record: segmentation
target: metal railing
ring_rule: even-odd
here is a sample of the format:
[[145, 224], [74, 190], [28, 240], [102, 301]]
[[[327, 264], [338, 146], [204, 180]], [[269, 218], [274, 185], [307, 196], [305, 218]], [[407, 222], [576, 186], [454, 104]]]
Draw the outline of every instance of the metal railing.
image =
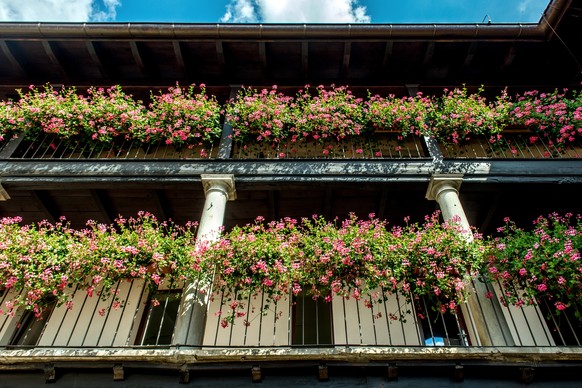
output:
[[[426, 158], [431, 156], [421, 137], [413, 136], [402, 139], [395, 133], [378, 133], [371, 136], [343, 140], [339, 142], [334, 140], [318, 141], [307, 141], [302, 139], [269, 144], [257, 142], [242, 143], [234, 142], [231, 158], [237, 159], [404, 159]], [[203, 159], [216, 158], [218, 154], [218, 143], [205, 147], [175, 146], [161, 141], [153, 144], [144, 144], [119, 137], [109, 144], [100, 144], [69, 139], [59, 139], [54, 135], [40, 133], [33, 139], [24, 139], [9, 158], [32, 159]], [[515, 159], [541, 159], [582, 158], [582, 141], [555, 144], [542, 137], [536, 137], [536, 141], [531, 141], [531, 134], [526, 132], [510, 132], [494, 142], [488, 136], [474, 136], [468, 141], [462, 141], [458, 144], [438, 144], [443, 158], [466, 158], [471, 159], [492, 158]]]
[[494, 158], [517, 159], [535, 159], [578, 158], [582, 157], [582, 141], [578, 140], [573, 142], [561, 143], [554, 143], [542, 137], [536, 136], [532, 139], [532, 133], [525, 131], [510, 133], [504, 133], [502, 137], [496, 141], [492, 142], [490, 137], [484, 136], [472, 136], [471, 141], [462, 141], [458, 144], [452, 145], [439, 144], [444, 158]]
[[296, 141], [285, 141], [271, 144], [261, 143], [234, 143], [233, 159], [255, 159], [260, 158], [275, 159], [279, 158], [294, 159], [387, 159], [414, 158], [424, 158], [429, 156], [421, 138], [416, 136], [411, 136], [405, 139], [399, 139], [399, 135], [395, 133], [382, 133], [367, 137], [347, 139], [340, 141], [331, 140], [321, 141], [306, 140], [300, 139]]
[[[475, 331], [466, 326], [462, 312], [441, 311], [430, 305], [427, 299], [386, 293], [386, 300], [378, 301], [378, 297], [385, 299], [379, 294], [374, 296], [370, 295], [357, 300], [353, 298], [335, 298], [329, 302], [319, 299], [314, 301], [311, 296], [302, 292], [295, 296], [283, 297], [267, 308], [268, 302], [264, 294], [256, 294], [247, 299], [241, 299], [234, 296], [214, 295], [209, 307], [204, 344], [205, 347], [294, 346], [310, 347], [329, 346], [467, 346], [471, 344], [470, 334]], [[239, 318], [234, 318], [231, 306], [235, 299], [237, 304]]]
[[[352, 346], [377, 347], [387, 346], [412, 347], [435, 346], [481, 346], [472, 316], [476, 312], [463, 305], [453, 311], [437, 309], [427, 298], [380, 292], [358, 298], [335, 298], [329, 302], [321, 300], [315, 301], [307, 294], [286, 296], [272, 302], [262, 293], [243, 298], [221, 294], [214, 295], [209, 305], [203, 344], [203, 348], [256, 347], [309, 347]], [[0, 347], [87, 347], [91, 348], [110, 347], [170, 346], [180, 295], [176, 290], [163, 291], [153, 296], [159, 304], [151, 303], [152, 297], [142, 281], [118, 282], [109, 297], [99, 296], [100, 289], [94, 290], [94, 296], [89, 296], [86, 290], [71, 290], [72, 305], [53, 306], [46, 312], [44, 321], [30, 320], [30, 314], [20, 310], [0, 316]], [[524, 347], [582, 346], [582, 325], [577, 315], [578, 307], [557, 313], [550, 302], [543, 300], [536, 305], [503, 306], [495, 316], [486, 318], [487, 324], [504, 319], [510, 329], [504, 344], [495, 342], [494, 346], [509, 346]], [[500, 284], [488, 284], [489, 290], [494, 294], [491, 299], [484, 298], [480, 303], [491, 303], [505, 293]], [[0, 296], [1, 305], [15, 296], [12, 290]], [[233, 320], [227, 319], [233, 311], [237, 313]], [[235, 310], [231, 309], [235, 300], [238, 306]]]
[[205, 159], [217, 157], [218, 149], [217, 144], [206, 147], [190, 147], [186, 146], [182, 147], [166, 144], [162, 141], [151, 144], [144, 144], [135, 140], [131, 141], [118, 137], [108, 144], [84, 142], [77, 140], [58, 139], [55, 135], [40, 133], [35, 138], [23, 140], [11, 157], [23, 159]]

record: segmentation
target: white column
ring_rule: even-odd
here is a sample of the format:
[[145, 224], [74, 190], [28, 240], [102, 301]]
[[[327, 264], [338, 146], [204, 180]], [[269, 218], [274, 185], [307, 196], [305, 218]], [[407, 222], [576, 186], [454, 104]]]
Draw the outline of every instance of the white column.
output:
[[[220, 236], [220, 230], [223, 225], [227, 201], [236, 199], [236, 193], [233, 175], [217, 174], [202, 174], [201, 178], [206, 198], [200, 222], [198, 228], [197, 237], [199, 241], [209, 242], [216, 241]], [[194, 346], [202, 344], [205, 326], [206, 314], [210, 293], [209, 285], [195, 281], [191, 281], [184, 288], [180, 308], [176, 322], [173, 343], [177, 345], [190, 345]]]
[[[487, 288], [485, 284], [477, 279], [473, 279], [474, 293], [468, 299], [470, 314], [480, 340], [481, 345], [488, 346], [495, 346], [514, 345], [510, 331], [498, 302], [496, 298], [490, 299], [486, 298]], [[462, 182], [462, 175], [452, 174], [432, 176], [425, 198], [432, 200], [436, 200], [445, 220], [457, 220], [466, 232], [466, 239], [473, 240], [471, 228], [459, 198], [459, 189]]]

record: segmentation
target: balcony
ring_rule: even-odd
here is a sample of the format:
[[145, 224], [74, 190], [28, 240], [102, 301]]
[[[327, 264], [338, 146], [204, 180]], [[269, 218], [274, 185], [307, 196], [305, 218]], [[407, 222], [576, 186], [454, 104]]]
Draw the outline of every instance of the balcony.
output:
[[[472, 318], [475, 312], [467, 305], [460, 306], [455, 313], [437, 311], [425, 298], [387, 293], [380, 290], [374, 296], [366, 295], [357, 300], [353, 298], [335, 298], [330, 302], [316, 301], [306, 294], [286, 295], [263, 311], [267, 302], [262, 293], [236, 301], [243, 307], [241, 316], [230, 320], [224, 319], [231, 314], [233, 295], [213, 294], [208, 305], [203, 341], [198, 347], [175, 343], [172, 339], [181, 293], [181, 286], [162, 284], [157, 293], [151, 295], [141, 279], [116, 282], [111, 297], [99, 296], [99, 289], [93, 297], [85, 290], [70, 289], [71, 303], [58, 306], [52, 304], [38, 320], [31, 311], [17, 310], [14, 314], [2, 315], [0, 321], [0, 343], [6, 351], [34, 349], [57, 357], [60, 350], [69, 349], [169, 349], [196, 349], [215, 355], [228, 354], [230, 349], [284, 349], [291, 354], [300, 354], [299, 349], [308, 349], [324, 358], [343, 349], [359, 349], [357, 353], [370, 352], [371, 357], [393, 352], [398, 348], [415, 353], [433, 353], [436, 348], [442, 349], [436, 353], [468, 355], [489, 351], [490, 347], [481, 345], [476, 322]], [[562, 351], [564, 346], [573, 348], [567, 351], [577, 353], [581, 342], [582, 328], [578, 320], [568, 314], [553, 314], [546, 301], [542, 301], [539, 306], [502, 306], [498, 316], [488, 317], [490, 323], [505, 319], [510, 331], [501, 343], [493, 343], [497, 352], [530, 352], [532, 347], [545, 349], [550, 352]], [[0, 300], [3, 306], [17, 291], [4, 292]], [[487, 285], [497, 298], [502, 293], [500, 285]], [[492, 303], [490, 299], [473, 297], [481, 303]], [[384, 302], [373, 300], [386, 294]]]
[[[529, 131], [509, 131], [494, 143], [486, 136], [475, 136], [458, 144], [441, 143], [431, 139], [411, 135], [403, 140], [399, 134], [381, 132], [363, 137], [347, 139], [340, 141], [331, 140], [319, 142], [311, 140], [285, 141], [274, 143], [249, 143], [233, 142], [227, 139], [222, 146], [232, 150], [226, 158], [237, 160], [301, 159], [322, 160], [344, 159], [391, 160], [411, 159], [416, 160], [434, 157], [450, 160], [458, 159], [475, 160], [491, 159], [512, 160], [555, 159], [579, 159], [582, 155], [582, 142], [578, 140], [563, 146], [538, 138], [534, 141], [530, 139], [532, 135]], [[161, 159], [172, 160], [202, 160], [219, 158], [219, 143], [214, 143], [207, 146], [177, 146], [169, 145], [162, 141], [150, 144], [143, 144], [137, 141], [127, 140], [121, 135], [110, 144], [89, 143], [82, 141], [61, 139], [54, 135], [40, 134], [33, 139], [4, 141], [2, 145], [2, 158], [19, 159], [85, 160], [90, 159], [143, 160]]]

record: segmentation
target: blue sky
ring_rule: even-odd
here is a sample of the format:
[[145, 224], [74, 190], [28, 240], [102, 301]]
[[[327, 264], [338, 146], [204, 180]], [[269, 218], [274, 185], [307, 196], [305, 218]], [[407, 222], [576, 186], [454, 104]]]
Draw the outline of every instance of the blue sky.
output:
[[334, 0], [121, 0], [0, 0], [0, 21], [38, 21], [83, 22], [90, 21], [107, 22], [201, 22], [206, 23], [229, 22], [308, 22], [437, 23], [480, 23], [488, 16], [493, 23], [514, 22], [537, 22], [550, 0]]

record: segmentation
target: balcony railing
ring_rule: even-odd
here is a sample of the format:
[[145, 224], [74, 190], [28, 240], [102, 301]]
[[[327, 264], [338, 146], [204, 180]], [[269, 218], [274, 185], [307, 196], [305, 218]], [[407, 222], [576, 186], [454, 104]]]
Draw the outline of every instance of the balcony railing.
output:
[[[238, 300], [242, 316], [231, 321], [226, 319], [232, 311], [230, 297], [220, 294], [214, 295], [209, 304], [202, 348], [211, 349], [216, 348], [329, 347], [473, 347], [482, 345], [473, 318], [474, 313], [467, 305], [460, 306], [455, 313], [438, 311], [423, 297], [418, 298], [395, 294], [388, 295], [383, 303], [364, 295], [360, 300], [335, 298], [331, 302], [315, 301], [308, 295], [302, 293], [281, 298], [266, 309], [267, 299], [262, 293]], [[64, 348], [167, 347], [173, 344], [172, 336], [180, 302], [180, 289], [164, 287], [152, 295], [140, 280], [117, 282], [111, 296], [89, 296], [86, 290], [71, 289], [72, 303], [49, 307], [41, 320], [34, 319], [32, 313], [19, 310], [0, 316], [0, 345], [9, 348]], [[493, 344], [499, 346], [531, 347], [580, 346], [582, 327], [573, 314], [555, 314], [543, 301], [537, 306], [502, 306], [497, 316], [486, 318], [489, 323], [502, 319], [506, 321], [510, 332], [504, 343]], [[2, 306], [18, 291], [11, 290], [0, 297]], [[498, 296], [503, 294], [501, 285], [496, 284], [488, 286]], [[492, 303], [484, 297], [479, 303]], [[376, 298], [383, 293], [379, 289]]]
[[488, 136], [473, 136], [471, 140], [455, 145], [450, 145], [440, 144], [440, 148], [442, 153], [445, 158], [468, 158], [472, 159], [479, 158], [529, 159], [535, 159], [578, 158], [582, 157], [582, 142], [578, 140], [573, 142], [557, 144], [540, 137], [531, 140], [532, 134], [527, 131], [518, 131], [512, 132], [505, 132], [502, 137], [494, 142]]
[[[366, 137], [341, 140], [314, 141], [298, 140], [273, 143], [250, 142], [246, 143], [232, 142], [231, 159], [238, 159], [413, 159], [433, 157], [422, 137], [412, 136], [402, 139], [395, 133], [377, 133]], [[99, 144], [84, 142], [72, 139], [64, 140], [48, 134], [39, 134], [35, 139], [18, 140], [18, 145], [8, 153], [3, 151], [1, 158], [36, 159], [129, 159], [133, 160], [148, 159], [208, 159], [217, 158], [219, 151], [219, 143], [206, 146], [176, 146], [162, 142], [151, 144], [144, 144], [119, 137], [110, 144]], [[474, 136], [468, 141], [464, 141], [457, 144], [438, 144], [440, 152], [444, 158], [479, 159], [487, 158], [500, 159], [545, 159], [578, 158], [582, 157], [582, 141], [577, 141], [560, 144], [552, 143], [538, 136], [533, 142], [528, 131], [509, 131], [493, 143], [488, 136]], [[9, 142], [5, 141], [0, 148], [5, 148]]]
[[268, 158], [272, 159], [281, 158], [300, 159], [304, 158], [315, 159], [321, 158], [338, 159], [390, 159], [413, 158], [424, 158], [429, 156], [421, 138], [414, 136], [404, 139], [399, 139], [398, 134], [392, 133], [382, 133], [362, 138], [353, 138], [340, 141], [333, 140], [321, 141], [308, 141], [302, 140], [294, 141], [284, 141], [274, 144], [266, 144], [260, 143], [250, 144], [234, 143], [233, 158], [237, 159], [258, 158]]

